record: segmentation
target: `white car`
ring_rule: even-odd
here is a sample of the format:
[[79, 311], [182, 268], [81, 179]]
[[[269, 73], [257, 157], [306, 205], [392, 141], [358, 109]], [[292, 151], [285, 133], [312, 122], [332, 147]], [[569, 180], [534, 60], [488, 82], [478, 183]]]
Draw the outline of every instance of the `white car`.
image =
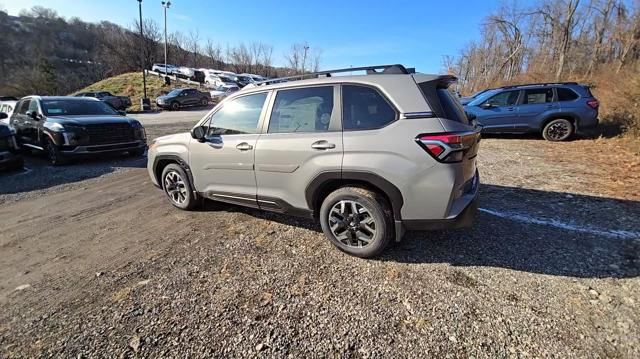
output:
[[14, 112], [17, 101], [1, 101], [0, 104], [0, 112], [5, 113], [9, 116], [5, 119], [1, 120], [0, 121], [4, 123], [9, 124], [9, 120], [13, 113]]
[[166, 70], [164, 64], [157, 64], [157, 63], [152, 65], [152, 71], [162, 73], [168, 74], [172, 74], [176, 73], [177, 69], [177, 67], [173, 65], [169, 64], [166, 65]]
[[193, 77], [195, 73], [193, 68], [185, 67], [182, 66], [177, 69], [176, 75], [180, 76], [181, 77], [186, 78], [188, 79]]
[[267, 79], [262, 76], [254, 74], [247, 73], [244, 73], [239, 75], [240, 76], [244, 76], [249, 77], [255, 82], [265, 81]]

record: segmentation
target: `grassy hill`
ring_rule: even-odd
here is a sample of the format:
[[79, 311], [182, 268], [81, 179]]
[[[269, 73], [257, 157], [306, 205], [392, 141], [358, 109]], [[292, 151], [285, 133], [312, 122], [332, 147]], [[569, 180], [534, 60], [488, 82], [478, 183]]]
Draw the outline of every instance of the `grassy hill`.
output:
[[[143, 96], [143, 81], [141, 72], [132, 72], [105, 79], [95, 83], [73, 93], [73, 94], [81, 92], [92, 91], [108, 91], [117, 96], [130, 96], [133, 105], [127, 110], [132, 111], [141, 111], [140, 101]], [[152, 105], [156, 97], [168, 92], [175, 87], [179, 87], [181, 83], [175, 83], [173, 80], [171, 86], [165, 86], [163, 80], [157, 76], [149, 75], [146, 77], [147, 83], [147, 97], [151, 99]]]

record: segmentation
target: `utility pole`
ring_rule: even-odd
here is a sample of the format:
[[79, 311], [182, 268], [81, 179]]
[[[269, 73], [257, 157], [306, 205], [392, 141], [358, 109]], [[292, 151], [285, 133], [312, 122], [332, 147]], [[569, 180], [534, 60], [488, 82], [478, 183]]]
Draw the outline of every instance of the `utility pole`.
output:
[[306, 43], [304, 46], [304, 52], [302, 64], [302, 72], [304, 75], [305, 71], [305, 66], [307, 54], [308, 49], [309, 51], [309, 47]]
[[164, 53], [165, 76], [168, 75], [167, 64], [167, 51], [168, 47], [167, 42], [167, 9], [170, 7], [171, 3], [170, 1], [161, 1], [162, 5], [164, 9], [164, 36], [165, 40]]
[[144, 96], [141, 100], [141, 106], [144, 111], [146, 108], [150, 107], [148, 97], [147, 99], [146, 82], [145, 60], [144, 55], [144, 42], [143, 31], [142, 8], [142, 0], [137, 0], [139, 3], [139, 19], [140, 33], [141, 55], [141, 64], [143, 79], [143, 92]]

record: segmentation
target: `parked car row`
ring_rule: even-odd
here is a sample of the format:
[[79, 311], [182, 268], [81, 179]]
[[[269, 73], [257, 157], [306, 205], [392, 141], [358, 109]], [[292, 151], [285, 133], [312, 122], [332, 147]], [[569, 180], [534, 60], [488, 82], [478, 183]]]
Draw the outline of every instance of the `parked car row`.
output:
[[182, 66], [182, 67], [169, 64], [166, 65], [157, 63], [152, 65], [151, 71], [168, 74], [198, 82], [213, 87], [217, 87], [225, 85], [234, 85], [241, 88], [249, 84], [266, 80], [266, 78], [259, 75], [246, 73], [238, 74], [228, 71], [203, 68], [196, 69]]
[[591, 92], [589, 86], [573, 82], [559, 82], [557, 83], [542, 83], [507, 86], [480, 91], [468, 97], [462, 97], [460, 101], [468, 115], [474, 118], [483, 128], [482, 133], [537, 133], [542, 135], [544, 139], [551, 141], [563, 141], [572, 137], [577, 131], [597, 126], [599, 121], [598, 116], [599, 102]]
[[[145, 128], [136, 120], [127, 117], [120, 111], [115, 110], [112, 106], [95, 98], [70, 96], [27, 96], [18, 101], [8, 125], [0, 124], [0, 168], [12, 168], [23, 165], [18, 152], [40, 152], [46, 154], [51, 165], [61, 165], [67, 163], [70, 159], [84, 156], [111, 153], [127, 153], [132, 156], [143, 156], [147, 148]], [[0, 112], [0, 119], [6, 119], [9, 115]]]

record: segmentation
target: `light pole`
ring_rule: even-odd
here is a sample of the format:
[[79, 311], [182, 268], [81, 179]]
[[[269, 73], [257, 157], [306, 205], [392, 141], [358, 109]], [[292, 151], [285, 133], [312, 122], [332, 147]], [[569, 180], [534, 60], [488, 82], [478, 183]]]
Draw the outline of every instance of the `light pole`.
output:
[[139, 3], [139, 18], [140, 34], [141, 56], [141, 63], [143, 79], [143, 93], [144, 97], [141, 100], [141, 106], [144, 111], [148, 107], [147, 103], [149, 102], [147, 98], [146, 83], [145, 59], [144, 56], [144, 42], [143, 31], [142, 8], [142, 0], [137, 0]]
[[167, 66], [167, 9], [170, 7], [171, 3], [170, 1], [161, 1], [162, 5], [164, 9], [164, 25], [165, 49], [164, 53], [165, 77], [168, 73]]
[[304, 75], [305, 71], [305, 66], [307, 54], [308, 49], [309, 51], [309, 46], [305, 44], [304, 48], [304, 52], [302, 64], [302, 72]]

